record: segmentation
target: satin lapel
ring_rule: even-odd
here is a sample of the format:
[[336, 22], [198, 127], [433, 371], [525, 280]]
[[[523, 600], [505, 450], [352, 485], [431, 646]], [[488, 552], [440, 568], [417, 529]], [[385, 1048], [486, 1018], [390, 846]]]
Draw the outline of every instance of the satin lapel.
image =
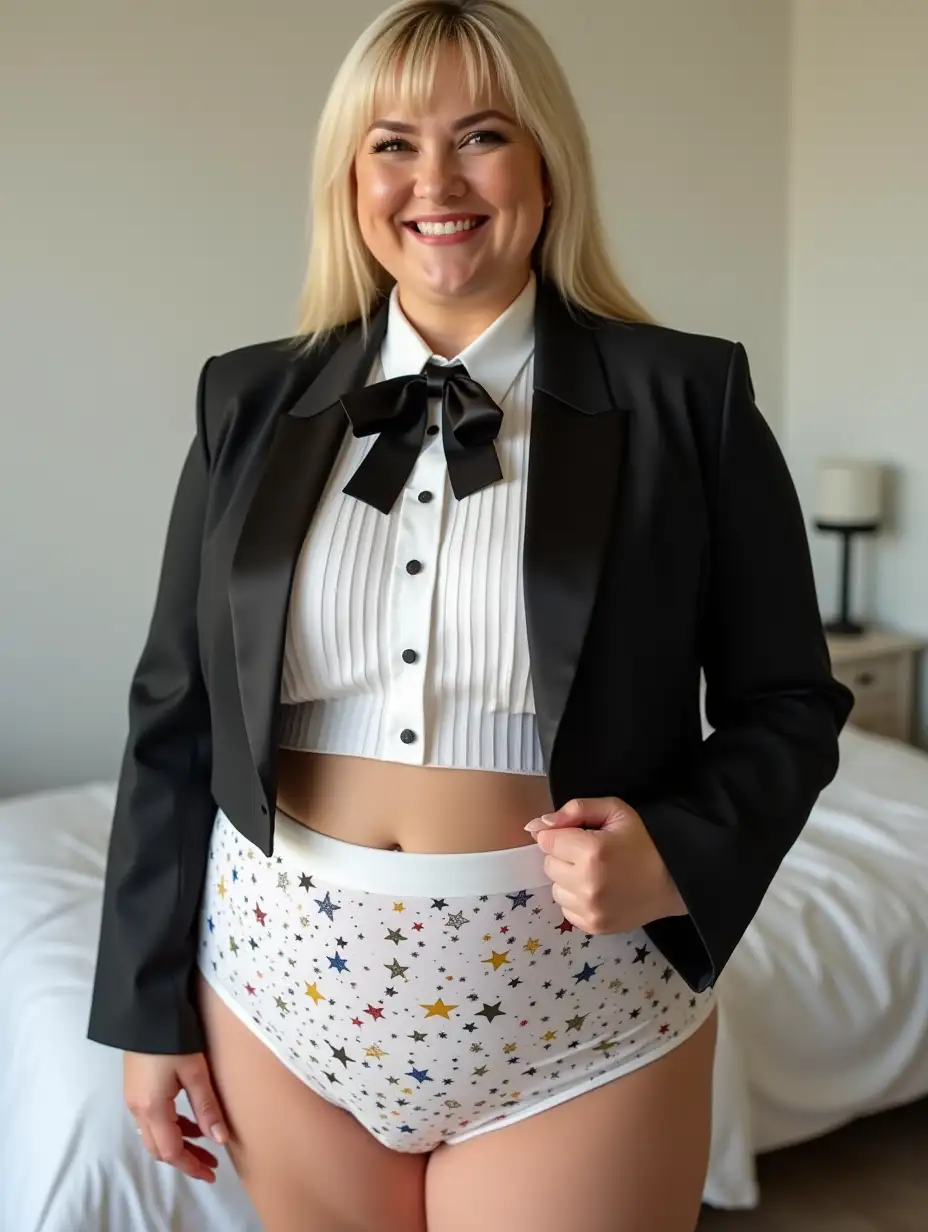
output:
[[230, 598], [238, 684], [246, 729], [257, 772], [267, 784], [274, 746], [286, 625], [294, 569], [306, 534], [342, 442], [348, 423], [338, 399], [348, 390], [364, 384], [384, 331], [386, 311], [375, 316], [367, 343], [362, 342], [359, 329], [351, 330], [292, 408], [279, 417], [244, 519], [231, 564]]
[[596, 327], [573, 318], [552, 286], [540, 282], [536, 312], [535, 386], [532, 412], [523, 556], [523, 583], [533, 685], [540, 741], [549, 770], [558, 732], [578, 665], [611, 535], [614, 529], [628, 418], [627, 408], [614, 404], [596, 337]]

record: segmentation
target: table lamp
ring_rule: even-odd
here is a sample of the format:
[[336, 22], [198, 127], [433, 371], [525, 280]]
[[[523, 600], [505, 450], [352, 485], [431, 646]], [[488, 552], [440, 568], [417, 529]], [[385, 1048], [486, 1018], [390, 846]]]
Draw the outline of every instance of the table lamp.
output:
[[814, 525], [818, 530], [838, 534], [842, 541], [840, 588], [840, 616], [824, 625], [828, 633], [856, 636], [863, 634], [864, 626], [850, 618], [851, 566], [851, 549], [854, 536], [875, 534], [881, 525], [882, 513], [882, 469], [878, 464], [855, 460], [826, 460], [820, 463], [818, 473], [818, 500]]

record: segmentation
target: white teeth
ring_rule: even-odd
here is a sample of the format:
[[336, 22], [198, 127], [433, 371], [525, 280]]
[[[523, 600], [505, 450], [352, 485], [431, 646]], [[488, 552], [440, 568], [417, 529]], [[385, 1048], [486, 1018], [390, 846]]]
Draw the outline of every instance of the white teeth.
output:
[[434, 222], [419, 222], [414, 225], [420, 233], [429, 236], [437, 236], [466, 231], [472, 229], [478, 225], [479, 219], [468, 219], [446, 223]]

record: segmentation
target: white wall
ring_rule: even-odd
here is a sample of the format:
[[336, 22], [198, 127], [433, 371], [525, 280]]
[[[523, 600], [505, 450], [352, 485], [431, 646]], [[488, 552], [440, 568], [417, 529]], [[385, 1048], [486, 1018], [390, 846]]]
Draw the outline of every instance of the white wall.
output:
[[[891, 470], [892, 526], [877, 542], [858, 544], [856, 614], [928, 637], [928, 150], [928, 4], [923, 0], [797, 0], [795, 13], [790, 212], [790, 271], [786, 439], [790, 462], [808, 508], [815, 508], [814, 468], [818, 458], [835, 454], [883, 461]], [[837, 543], [813, 533], [814, 552], [826, 617], [837, 604]], [[928, 746], [928, 663], [921, 687], [921, 741]]]
[[[0, 55], [0, 143], [4, 151], [4, 191], [0, 196], [0, 612], [0, 794], [115, 775], [124, 735], [127, 684], [149, 618], [169, 501], [192, 427], [195, 378], [203, 359], [218, 351], [292, 331], [304, 252], [304, 201], [312, 128], [335, 64], [380, 3], [310, 4], [302, 0], [171, 0], [131, 5], [122, 0], [48, 0], [32, 6], [14, 0], [5, 7]], [[606, 215], [631, 284], [668, 324], [741, 338], [749, 348], [763, 405], [776, 425], [781, 413], [784, 332], [789, 6], [781, 0], [577, 0], [526, 0], [574, 80], [595, 143]]]

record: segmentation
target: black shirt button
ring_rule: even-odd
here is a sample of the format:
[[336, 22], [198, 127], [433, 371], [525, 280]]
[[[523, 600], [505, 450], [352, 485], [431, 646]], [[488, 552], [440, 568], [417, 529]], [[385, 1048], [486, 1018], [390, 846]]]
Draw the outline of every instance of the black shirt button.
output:
[[419, 502], [424, 504], [430, 502], [433, 498], [433, 492], [426, 490], [419, 493], [418, 498]]
[[412, 649], [407, 649], [402, 652], [402, 658], [405, 663], [412, 664], [416, 662], [418, 658], [418, 655], [416, 651]]
[[434, 424], [428, 426], [427, 431], [428, 435], [433, 435], [437, 434], [439, 430], [439, 426]]
[[410, 729], [405, 729], [401, 732], [400, 737], [401, 741], [405, 744], [412, 744], [416, 739], [416, 733]]
[[416, 575], [421, 571], [422, 565], [420, 561], [413, 559], [406, 563], [406, 570], [409, 575]]

